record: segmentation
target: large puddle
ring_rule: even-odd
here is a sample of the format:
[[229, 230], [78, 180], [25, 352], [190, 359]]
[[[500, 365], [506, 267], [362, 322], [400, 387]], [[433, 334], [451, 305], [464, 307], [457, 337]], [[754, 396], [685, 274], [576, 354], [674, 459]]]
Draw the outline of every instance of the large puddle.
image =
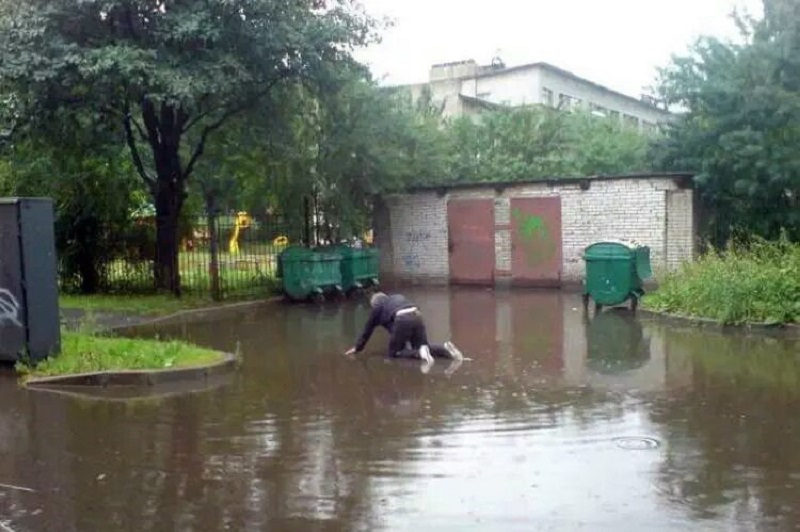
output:
[[738, 336], [667, 326], [617, 310], [586, 318], [578, 296], [553, 292], [496, 293], [483, 290], [424, 290], [406, 292], [423, 307], [432, 341], [452, 338], [472, 360], [456, 368], [439, 359], [431, 372], [423, 375], [418, 363], [384, 361], [385, 332], [376, 332], [365, 354], [353, 361], [340, 354], [351, 345], [369, 311], [354, 302], [318, 310], [305, 306], [281, 306], [240, 313], [225, 320], [163, 329], [158, 332], [243, 354], [243, 366], [237, 375], [211, 390], [132, 402], [84, 399], [51, 393], [19, 391], [9, 377], [0, 381], [0, 529], [72, 531], [369, 530], [783, 530], [800, 528], [800, 347], [796, 340]]

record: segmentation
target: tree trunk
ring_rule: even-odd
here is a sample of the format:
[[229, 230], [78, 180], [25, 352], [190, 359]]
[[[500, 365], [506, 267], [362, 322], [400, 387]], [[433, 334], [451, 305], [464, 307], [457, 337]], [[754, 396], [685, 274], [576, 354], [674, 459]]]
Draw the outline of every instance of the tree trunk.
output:
[[92, 253], [81, 252], [78, 256], [78, 267], [81, 281], [80, 290], [80, 294], [89, 295], [97, 293], [100, 282], [100, 277], [98, 271], [94, 254]]
[[98, 249], [95, 243], [100, 241], [101, 236], [97, 220], [93, 217], [80, 219], [74, 226], [76, 230], [74, 234], [78, 242], [78, 249], [75, 258], [76, 265], [80, 276], [80, 292], [85, 295], [95, 294], [98, 291], [100, 283], [100, 277], [97, 265], [101, 262], [98, 258]]
[[175, 190], [176, 186], [174, 182], [170, 182], [159, 178], [156, 188], [155, 204], [156, 208], [156, 240], [155, 281], [157, 290], [171, 293], [176, 296], [181, 296], [180, 274], [178, 256], [179, 248], [178, 233], [179, 217], [182, 206], [183, 198], [182, 190]]
[[158, 110], [152, 101], [145, 99], [141, 103], [142, 115], [150, 144], [154, 157], [156, 176], [151, 185], [156, 211], [156, 256], [154, 270], [156, 289], [180, 297], [181, 291], [178, 255], [179, 251], [179, 219], [185, 195], [184, 185], [186, 176], [181, 163], [180, 152], [181, 129], [187, 118], [180, 108], [168, 103], [161, 103]]

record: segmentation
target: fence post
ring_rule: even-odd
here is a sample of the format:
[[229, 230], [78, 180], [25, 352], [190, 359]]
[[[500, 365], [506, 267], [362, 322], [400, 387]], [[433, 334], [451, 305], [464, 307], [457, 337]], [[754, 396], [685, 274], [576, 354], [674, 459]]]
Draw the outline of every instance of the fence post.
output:
[[214, 301], [220, 301], [222, 297], [219, 270], [219, 256], [217, 232], [216, 221], [216, 217], [212, 209], [207, 209], [207, 226], [210, 243], [210, 257], [209, 270], [211, 287], [211, 296]]
[[310, 201], [307, 195], [303, 198], [304, 216], [304, 235], [305, 245], [308, 247], [312, 246], [311, 237], [310, 219], [311, 215], [310, 210]]

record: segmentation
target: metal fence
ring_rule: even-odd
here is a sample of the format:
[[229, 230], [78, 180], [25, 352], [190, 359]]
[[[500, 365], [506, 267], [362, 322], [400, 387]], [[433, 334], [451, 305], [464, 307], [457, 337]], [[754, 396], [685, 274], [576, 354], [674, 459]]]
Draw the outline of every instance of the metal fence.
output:
[[[276, 288], [277, 258], [286, 245], [305, 242], [306, 229], [302, 223], [289, 223], [279, 216], [255, 216], [232, 214], [212, 217], [199, 217], [186, 224], [180, 232], [179, 264], [182, 292], [188, 295], [198, 295], [218, 299], [270, 293]], [[154, 262], [155, 258], [155, 222], [151, 219], [140, 219], [128, 234], [120, 235], [119, 250], [111, 260], [97, 266], [100, 277], [99, 288], [102, 293], [148, 294], [155, 292]], [[80, 284], [80, 279], [66, 277], [62, 269], [60, 277], [61, 289], [66, 292], [74, 291]]]

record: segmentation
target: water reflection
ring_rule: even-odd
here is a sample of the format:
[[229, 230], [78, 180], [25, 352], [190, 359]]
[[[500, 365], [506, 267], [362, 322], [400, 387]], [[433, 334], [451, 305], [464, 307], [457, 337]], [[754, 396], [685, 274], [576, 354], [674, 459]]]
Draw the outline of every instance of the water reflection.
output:
[[588, 367], [591, 372], [603, 375], [615, 375], [633, 372], [639, 370], [650, 362], [651, 358], [649, 338], [645, 338], [642, 325], [628, 309], [611, 309], [595, 314], [589, 322], [588, 314], [586, 327], [588, 351]]
[[[363, 302], [322, 306], [284, 306], [239, 312], [221, 321], [161, 327], [157, 334], [187, 338], [223, 350], [242, 350], [241, 370], [212, 391], [128, 403], [19, 391], [9, 378], [0, 380], [0, 520], [10, 520], [14, 530], [223, 530], [544, 529], [787, 529], [800, 526], [795, 500], [800, 500], [800, 367], [797, 342], [670, 328], [614, 310], [586, 317], [578, 296], [552, 292], [425, 289], [408, 293], [422, 307], [433, 340], [453, 338], [472, 360], [448, 375], [446, 362], [438, 361], [430, 375], [421, 374], [418, 362], [383, 360], [386, 333], [377, 330], [365, 354], [352, 360], [341, 355], [359, 333], [369, 310]], [[639, 449], [616, 445], [620, 438], [651, 437], [661, 445]], [[1, 487], [14, 484], [34, 492]]]
[[762, 530], [784, 530], [800, 528], [800, 509], [796, 503], [800, 498], [800, 423], [796, 414], [800, 404], [800, 344], [797, 340], [756, 337], [658, 327], [669, 349], [670, 358], [690, 359], [694, 370], [691, 386], [682, 395], [655, 402], [649, 412], [651, 419], [662, 426], [672, 446], [659, 471], [658, 488], [669, 502], [686, 507], [693, 519], [703, 522], [713, 522], [728, 516]]

